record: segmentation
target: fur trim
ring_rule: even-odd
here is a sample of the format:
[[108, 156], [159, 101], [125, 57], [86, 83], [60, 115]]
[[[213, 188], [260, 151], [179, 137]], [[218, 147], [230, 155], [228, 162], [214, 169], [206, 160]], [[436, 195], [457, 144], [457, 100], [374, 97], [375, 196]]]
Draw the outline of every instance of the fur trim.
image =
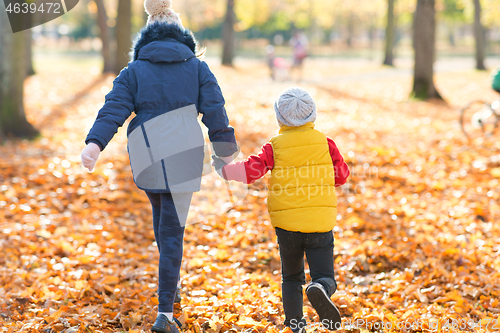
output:
[[130, 53], [131, 61], [137, 60], [140, 49], [153, 41], [157, 41], [169, 38], [172, 38], [189, 47], [194, 54], [196, 55], [198, 43], [193, 34], [189, 29], [182, 30], [178, 25], [159, 22], [155, 22], [141, 29]]

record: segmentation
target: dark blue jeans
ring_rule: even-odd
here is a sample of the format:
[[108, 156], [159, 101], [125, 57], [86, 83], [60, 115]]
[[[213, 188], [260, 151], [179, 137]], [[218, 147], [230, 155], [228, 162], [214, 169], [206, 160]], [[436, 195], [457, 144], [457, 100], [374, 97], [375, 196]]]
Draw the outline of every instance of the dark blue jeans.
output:
[[174, 194], [168, 193], [154, 193], [146, 192], [152, 206], [154, 235], [160, 255], [159, 264], [158, 294], [159, 302], [158, 312], [173, 312], [173, 306], [183, 254], [183, 240], [186, 218], [193, 193]]
[[309, 266], [312, 282], [320, 283], [330, 297], [336, 290], [337, 286], [334, 274], [334, 259], [333, 255], [334, 243], [333, 232], [319, 233], [305, 233], [288, 231], [280, 228], [275, 228], [278, 241], [282, 268], [282, 296], [283, 306], [286, 318], [285, 325], [289, 327], [291, 323], [295, 325], [301, 321], [305, 324], [303, 317], [303, 294], [302, 285], [306, 283], [304, 269], [304, 252]]

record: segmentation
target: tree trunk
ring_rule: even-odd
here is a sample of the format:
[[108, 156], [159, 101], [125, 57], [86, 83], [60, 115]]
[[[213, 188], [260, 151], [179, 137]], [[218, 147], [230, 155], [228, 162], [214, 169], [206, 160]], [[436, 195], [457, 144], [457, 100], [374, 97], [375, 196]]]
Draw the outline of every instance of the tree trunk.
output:
[[314, 0], [310, 0], [309, 3], [308, 13], [309, 25], [309, 32], [311, 37], [311, 41], [315, 42], [317, 35], [318, 37], [318, 30], [322, 30], [323, 29], [318, 29], [317, 19], [315, 16], [315, 6]]
[[13, 35], [2, 0], [0, 7], [0, 137], [10, 136], [28, 138], [33, 138], [38, 135], [38, 131], [27, 121], [24, 111], [23, 98], [23, 86], [26, 75], [26, 35], [23, 31]]
[[117, 42], [116, 50], [115, 73], [119, 73], [122, 69], [128, 65], [129, 59], [129, 52], [132, 44], [131, 39], [131, 0], [119, 0], [118, 3], [117, 19], [116, 30], [116, 44]]
[[454, 24], [450, 24], [449, 26], [448, 24], [448, 39], [451, 47], [456, 47], [455, 34], [455, 28]]
[[414, 15], [413, 34], [413, 46], [415, 54], [414, 75], [414, 79], [412, 95], [416, 98], [420, 99], [437, 98], [441, 98], [434, 85], [433, 78], [433, 66], [435, 58], [435, 40], [436, 30], [435, 7], [435, 0], [417, 0], [417, 7]]
[[474, 6], [475, 10], [474, 15], [474, 28], [476, 51], [476, 70], [486, 70], [484, 63], [485, 55], [485, 30], [481, 22], [481, 5], [480, 0], [474, 0]]
[[31, 76], [35, 74], [34, 67], [33, 69], [32, 44], [32, 33], [31, 29], [28, 29], [23, 32], [27, 35], [25, 36], [26, 42], [26, 74], [27, 76]]
[[375, 46], [376, 29], [374, 24], [370, 24], [368, 30], [369, 48], [371, 52], [372, 52]]
[[235, 0], [227, 0], [227, 7], [223, 29], [223, 43], [222, 64], [226, 66], [233, 66], [233, 62], [235, 50], [235, 35], [234, 26], [236, 22], [236, 16], [234, 10], [234, 4]]
[[111, 55], [110, 46], [110, 32], [109, 28], [107, 24], [108, 17], [106, 11], [103, 0], [94, 0], [96, 4], [97, 8], [97, 20], [100, 32], [100, 36], [102, 43], [102, 49], [101, 51], [103, 59], [103, 63], [104, 63], [102, 72], [104, 73], [113, 71], [112, 59]]
[[388, 0], [387, 22], [386, 31], [385, 57], [383, 63], [384, 65], [393, 66], [393, 61], [394, 57], [393, 53], [395, 37], [394, 16], [394, 0]]
[[347, 36], [346, 43], [347, 47], [351, 48], [353, 46], [354, 32], [354, 14], [350, 13], [349, 18], [347, 24]]

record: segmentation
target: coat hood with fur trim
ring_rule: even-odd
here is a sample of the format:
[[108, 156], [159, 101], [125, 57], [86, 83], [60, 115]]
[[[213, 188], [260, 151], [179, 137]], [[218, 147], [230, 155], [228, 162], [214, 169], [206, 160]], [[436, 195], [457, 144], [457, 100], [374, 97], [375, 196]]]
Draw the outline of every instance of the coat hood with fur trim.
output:
[[[130, 54], [131, 61], [142, 59], [146, 59], [156, 63], [161, 61], [170, 62], [182, 61], [195, 55], [197, 51], [197, 42], [191, 31], [187, 29], [182, 29], [179, 25], [156, 22], [143, 28], [138, 35]], [[151, 45], [153, 42], [170, 41], [168, 40], [187, 46], [187, 48], [181, 45], [175, 46], [168, 46], [163, 43], [155, 43]]]

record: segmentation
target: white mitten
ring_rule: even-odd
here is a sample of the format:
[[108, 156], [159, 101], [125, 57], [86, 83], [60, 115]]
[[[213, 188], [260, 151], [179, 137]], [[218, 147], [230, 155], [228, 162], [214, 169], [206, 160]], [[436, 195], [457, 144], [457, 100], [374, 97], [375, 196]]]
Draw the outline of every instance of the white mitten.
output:
[[82, 150], [81, 157], [82, 163], [89, 171], [89, 172], [93, 171], [94, 167], [99, 156], [101, 151], [98, 145], [92, 142], [91, 142]]
[[223, 175], [222, 170], [225, 165], [228, 165], [223, 160], [215, 155], [212, 155], [212, 163], [211, 163], [220, 178], [225, 179]]

